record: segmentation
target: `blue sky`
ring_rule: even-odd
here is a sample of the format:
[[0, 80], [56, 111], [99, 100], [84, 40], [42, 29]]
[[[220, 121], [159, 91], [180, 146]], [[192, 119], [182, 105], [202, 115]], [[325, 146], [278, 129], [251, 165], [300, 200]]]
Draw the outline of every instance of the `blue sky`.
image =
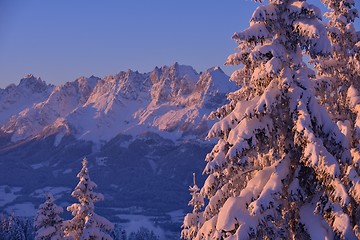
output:
[[[4, 87], [11, 83], [18, 83], [20, 79], [27, 74], [31, 73], [50, 83], [57, 84], [71, 81], [80, 76], [103, 76], [117, 73], [122, 70], [132, 69], [147, 72], [152, 70], [155, 66], [170, 65], [176, 61], [182, 64], [191, 65], [198, 71], [202, 71], [213, 66], [222, 66], [229, 54], [233, 52], [236, 45], [231, 38], [232, 34], [247, 27], [251, 14], [257, 5], [253, 1], [247, 0], [134, 0], [28, 0], [0, 0], [0, 88]], [[221, 67], [229, 74], [234, 69], [227, 67]]]

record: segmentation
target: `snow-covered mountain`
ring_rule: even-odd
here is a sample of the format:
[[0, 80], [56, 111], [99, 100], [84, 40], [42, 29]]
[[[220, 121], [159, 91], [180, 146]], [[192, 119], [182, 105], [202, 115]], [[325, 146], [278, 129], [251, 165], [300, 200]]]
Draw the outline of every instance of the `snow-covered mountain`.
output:
[[18, 86], [12, 85], [0, 92], [0, 110], [4, 118], [0, 118], [1, 132], [11, 136], [11, 143], [40, 136], [45, 137], [50, 134], [59, 133], [55, 145], [59, 144], [64, 134], [71, 134], [78, 139], [87, 140], [97, 143], [103, 143], [110, 140], [120, 133], [124, 134], [137, 135], [147, 131], [156, 132], [161, 135], [174, 140], [189, 136], [198, 137], [205, 133], [209, 126], [208, 114], [226, 100], [225, 95], [236, 87], [229, 81], [229, 77], [217, 66], [202, 73], [197, 73], [192, 67], [176, 64], [168, 67], [155, 68], [152, 72], [143, 74], [129, 70], [113, 76], [108, 76], [102, 79], [93, 76], [89, 78], [82, 77], [73, 81], [56, 87], [47, 85], [42, 81], [31, 76], [21, 80]]
[[82, 77], [59, 86], [48, 85], [43, 81], [30, 75], [20, 81], [19, 85], [11, 85], [5, 89], [0, 89], [0, 211], [30, 216], [44, 199], [44, 193], [51, 191], [60, 205], [65, 207], [74, 200], [70, 195], [71, 190], [76, 184], [76, 174], [81, 167], [81, 160], [85, 155], [89, 161], [89, 170], [92, 178], [99, 186], [98, 191], [104, 193], [106, 200], [98, 204], [99, 210], [105, 216], [115, 222], [121, 222], [119, 214], [130, 213], [135, 209], [147, 214], [163, 215], [167, 226], [179, 232], [181, 223], [174, 223], [166, 213], [185, 208], [189, 199], [188, 187], [192, 181], [192, 172], [196, 173], [200, 182], [206, 153], [210, 151], [213, 143], [202, 140], [213, 122], [207, 118], [210, 112], [223, 105], [226, 100], [225, 94], [235, 89], [234, 85], [218, 66], [198, 74], [192, 67], [177, 64], [157, 68], [147, 74], [130, 70], [102, 78], [92, 76], [88, 78]]
[[35, 78], [33, 75], [29, 74], [25, 78], [21, 79], [19, 85], [12, 84], [4, 89], [0, 89], [0, 125], [4, 124], [5, 122], [9, 121], [10, 117], [28, 108], [31, 108], [35, 104], [46, 100], [55, 87], [47, 84], [39, 78]]

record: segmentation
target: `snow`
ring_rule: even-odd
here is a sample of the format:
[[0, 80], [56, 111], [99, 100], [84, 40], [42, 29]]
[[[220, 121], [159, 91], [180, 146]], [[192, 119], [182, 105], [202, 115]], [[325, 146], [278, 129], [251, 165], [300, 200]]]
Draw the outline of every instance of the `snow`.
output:
[[180, 210], [175, 210], [167, 213], [167, 215], [169, 215], [171, 219], [172, 222], [182, 222], [183, 220], [183, 218], [185, 214], [183, 209], [178, 209]]
[[238, 122], [244, 118], [245, 116], [245, 112], [250, 112], [251, 108], [258, 99], [256, 96], [253, 100], [249, 101], [239, 101], [236, 105], [234, 110], [227, 116], [221, 121], [215, 123], [208, 133], [207, 139], [209, 139], [220, 136], [223, 134], [227, 133], [229, 129], [231, 129], [238, 124]]
[[221, 140], [216, 144], [212, 153], [214, 153], [207, 156], [207, 160], [208, 162], [204, 170], [204, 172], [210, 172], [215, 169], [226, 164], [226, 160], [225, 156], [224, 149], [226, 146], [226, 142]]
[[[352, 140], [351, 123], [343, 119], [336, 125], [332, 118], [318, 102], [319, 96], [313, 79], [317, 74], [304, 63], [304, 55], [308, 54], [313, 59], [327, 57], [332, 51], [325, 24], [319, 21], [322, 17], [319, 9], [305, 1], [292, 1], [272, 0], [270, 4], [258, 7], [253, 14], [249, 28], [232, 36], [237, 41], [239, 52], [228, 57], [227, 64], [238, 64], [240, 68], [232, 74], [231, 79], [241, 85], [242, 89], [227, 95], [231, 103], [218, 109], [213, 115], [221, 119], [209, 131], [208, 138], [217, 137], [218, 142], [206, 157], [207, 164], [203, 172], [209, 175], [201, 191], [208, 201], [203, 213], [206, 220], [199, 231], [198, 238], [213, 239], [238, 239], [261, 238], [277, 239], [288, 238], [306, 238], [301, 225], [297, 225], [296, 220], [299, 214], [312, 239], [334, 239], [334, 231], [345, 239], [356, 239], [352, 227], [358, 227], [356, 221], [356, 208], [349, 195], [358, 200], [358, 166], [351, 166], [350, 148]], [[359, 155], [355, 147], [351, 154], [358, 164]], [[347, 95], [354, 98], [359, 95], [351, 88]], [[188, 222], [194, 217], [188, 213], [183, 221]], [[353, 111], [357, 113], [357, 109], [348, 109], [347, 116]], [[338, 1], [334, 0], [330, 5], [337, 6]], [[344, 170], [351, 174], [348, 180]], [[359, 116], [355, 127], [360, 126]], [[353, 106], [358, 100], [353, 98]], [[315, 205], [318, 215], [314, 215]], [[354, 168], [345, 169], [350, 166]], [[290, 223], [292, 228], [288, 229]]]
[[268, 4], [270, 5], [261, 6], [257, 7], [253, 13], [252, 18], [251, 16], [251, 21], [263, 22], [264, 21], [272, 21], [277, 20], [277, 16], [276, 9], [274, 5]]
[[304, 155], [307, 157], [308, 161], [307, 163], [311, 166], [315, 167], [317, 169], [318, 167], [320, 171], [322, 171], [332, 177], [334, 177], [339, 176], [340, 170], [337, 160], [325, 149], [321, 143], [321, 139], [317, 139], [312, 143], [308, 143], [305, 148]]
[[42, 238], [50, 235], [54, 233], [55, 233], [56, 230], [55, 227], [50, 226], [48, 227], [39, 229], [37, 232], [37, 237]]
[[97, 165], [100, 166], [107, 166], [107, 161], [108, 157], [96, 157], [96, 158], [95, 160]]
[[300, 210], [300, 220], [305, 226], [312, 240], [313, 239], [319, 239], [330, 240], [334, 239], [334, 235], [332, 230], [327, 223], [323, 220], [321, 216], [317, 215], [316, 216], [313, 212], [315, 208], [315, 204], [305, 204]]
[[17, 216], [29, 217], [33, 217], [35, 214], [37, 210], [33, 203], [29, 202], [23, 202], [25, 203], [15, 204], [10, 206], [4, 209], [9, 214], [13, 214]]
[[[276, 81], [272, 81], [265, 90], [264, 92], [259, 99], [256, 105], [257, 105], [255, 109], [258, 113], [263, 113], [267, 110], [270, 110], [277, 101], [276, 99], [280, 94], [281, 93], [279, 87], [278, 89]], [[270, 124], [270, 121], [268, 121], [268, 124]]]
[[21, 79], [19, 85], [11, 85], [4, 89], [0, 89], [0, 116], [1, 114], [0, 122], [0, 126], [4, 123], [10, 119], [10, 117], [23, 110], [31, 107], [35, 104], [39, 102], [44, 101], [49, 95], [54, 86], [48, 85], [43, 81], [39, 78], [36, 78], [30, 74]]
[[19, 196], [21, 196], [20, 194], [16, 194], [22, 190], [22, 188], [20, 187], [12, 187], [7, 185], [3, 185], [1, 186], [0, 187], [0, 207], [3, 207], [8, 204], [12, 202]]
[[[256, 144], [256, 139], [254, 135], [258, 131], [264, 130], [266, 136], [267, 135], [271, 122], [270, 118], [263, 120], [260, 118], [253, 119], [245, 118], [231, 131], [228, 137], [228, 142], [233, 145], [229, 150], [227, 154], [228, 158], [232, 159], [236, 158], [237, 154], [240, 153]], [[248, 140], [250, 140], [250, 146]]]
[[135, 136], [147, 131], [153, 131], [166, 138], [176, 141], [185, 135], [190, 137], [189, 130], [193, 132], [194, 137], [203, 134], [212, 123], [207, 118], [213, 108], [221, 104], [225, 99], [225, 93], [236, 89], [235, 83], [229, 82], [229, 77], [218, 67], [211, 68], [199, 75], [192, 67], [175, 64], [169, 67], [156, 68], [153, 72], [144, 74], [132, 71], [122, 72], [114, 76], [109, 76], [102, 79], [92, 77], [88, 78], [82, 77], [74, 81], [50, 89], [48, 94], [43, 96], [36, 104], [16, 113], [12, 118], [0, 126], [3, 131], [12, 135], [13, 142], [36, 136], [45, 137], [55, 134], [54, 146], [57, 147], [65, 136], [72, 134], [78, 139], [93, 141], [95, 147], [99, 148], [105, 143], [120, 133]]
[[352, 143], [352, 135], [351, 128], [351, 124], [349, 120], [344, 120], [346, 121], [339, 121], [338, 120], [337, 125], [342, 133], [345, 135], [347, 142], [347, 146], [349, 149], [349, 145]]
[[334, 212], [334, 220], [333, 225], [334, 229], [340, 233], [341, 237], [342, 237], [345, 239], [357, 239], [352, 230], [351, 227], [349, 216], [341, 211], [340, 208], [335, 208], [333, 212]]
[[321, 19], [322, 19], [322, 17], [321, 10], [315, 6], [304, 1], [295, 1], [291, 3], [291, 4], [288, 8], [290, 12], [290, 14], [300, 14], [306, 10], [312, 12], [315, 16], [316, 18]]
[[79, 203], [75, 203], [67, 207], [67, 211], [71, 212], [73, 218], [64, 222], [64, 235], [67, 237], [74, 236], [77, 240], [81, 237], [88, 239], [93, 237], [101, 239], [111, 239], [109, 235], [105, 231], [112, 230], [115, 226], [109, 221], [107, 219], [96, 214], [94, 210], [94, 204], [95, 202], [104, 200], [104, 196], [100, 193], [93, 192], [97, 186], [95, 182], [91, 181], [87, 167], [88, 163], [85, 157], [82, 162], [82, 168], [77, 175], [79, 182], [71, 194], [72, 198], [73, 197], [78, 199]]
[[127, 222], [119, 224], [129, 233], [138, 231], [141, 227], [144, 227], [155, 233], [155, 235], [159, 236], [159, 239], [166, 239], [164, 230], [160, 228], [161, 227], [155, 225], [152, 219], [154, 217], [150, 216], [139, 215], [129, 214], [120, 214], [115, 216], [121, 219], [127, 220]]
[[39, 164], [35, 164], [31, 165], [31, 168], [35, 170], [46, 166], [46, 164], [42, 163], [37, 163]]
[[331, 45], [329, 40], [327, 37], [327, 33], [321, 22], [320, 24], [316, 19], [310, 19], [302, 18], [304, 19], [294, 21], [294, 25], [295, 29], [301, 36], [306, 38], [311, 42], [309, 51], [312, 57], [314, 54], [323, 55], [330, 54], [332, 50], [331, 49]]
[[251, 216], [247, 210], [245, 204], [247, 200], [242, 197], [231, 197], [227, 199], [219, 214], [216, 224], [216, 229], [223, 229], [227, 231], [231, 231], [231, 230], [235, 229], [235, 224], [238, 224], [239, 226], [235, 234], [238, 239], [249, 239], [248, 233], [251, 226], [255, 226], [257, 223], [257, 219]]
[[266, 181], [266, 183], [262, 188], [263, 188], [260, 195], [257, 200], [250, 203], [249, 208], [251, 215], [255, 216], [264, 211], [264, 209], [270, 208], [273, 204], [275, 196], [281, 191], [283, 187], [282, 180], [285, 179], [288, 173], [288, 169], [290, 166], [290, 160], [288, 159], [284, 159], [275, 166], [276, 170], [271, 175], [268, 179], [267, 182], [265, 179], [261, 179], [261, 181]]
[[334, 190], [333, 197], [334, 195], [335, 200], [339, 201], [340, 205], [343, 207], [349, 204], [350, 199], [348, 195], [344, 185], [343, 185], [339, 179], [334, 179], [331, 184]]
[[48, 186], [40, 189], [35, 190], [34, 192], [29, 195], [32, 197], [39, 198], [43, 199], [48, 193], [52, 193], [53, 197], [57, 199], [64, 195], [67, 195], [71, 193], [71, 188], [65, 187], [52, 187]]
[[267, 29], [265, 24], [263, 23], [259, 23], [255, 22], [255, 23], [252, 22], [249, 28], [241, 32], [234, 33], [232, 37], [232, 38], [237, 41], [244, 40], [250, 41], [248, 40], [263, 40], [271, 37], [271, 35]]
[[218, 217], [217, 215], [212, 218], [208, 220], [204, 223], [199, 231], [198, 235], [203, 236], [205, 236], [205, 239], [211, 239], [209, 238], [213, 231], [214, 227], [215, 226], [218, 219], [216, 218]]
[[355, 87], [351, 85], [348, 90], [347, 94], [350, 101], [350, 106], [354, 108], [356, 105], [360, 103], [360, 97], [358, 92]]
[[354, 198], [356, 202], [360, 202], [360, 179], [358, 174], [354, 167], [349, 166], [346, 172], [350, 182], [351, 182], [352, 187], [350, 189], [350, 195]]
[[63, 171], [63, 174], [68, 174], [72, 172], [74, 170], [70, 169], [65, 169], [67, 170]]

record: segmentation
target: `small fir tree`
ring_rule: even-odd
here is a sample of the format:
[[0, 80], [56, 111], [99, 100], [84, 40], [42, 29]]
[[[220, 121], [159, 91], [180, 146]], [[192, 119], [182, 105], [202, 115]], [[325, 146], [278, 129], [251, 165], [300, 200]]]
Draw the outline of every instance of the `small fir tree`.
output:
[[92, 240], [99, 239], [105, 240], [112, 239], [106, 232], [111, 230], [114, 228], [113, 224], [106, 219], [98, 215], [94, 211], [94, 202], [96, 202], [104, 199], [103, 195], [99, 193], [93, 191], [97, 185], [90, 179], [88, 170], [87, 165], [88, 163], [85, 157], [82, 162], [83, 167], [77, 176], [80, 180], [74, 191], [72, 192], [72, 196], [78, 199], [79, 203], [74, 203], [66, 209], [71, 212], [74, 217], [64, 223], [64, 228], [65, 236], [70, 237], [76, 240], [84, 239], [88, 239]]
[[63, 212], [63, 208], [57, 206], [54, 202], [54, 198], [52, 194], [48, 192], [45, 202], [39, 206], [39, 208], [34, 220], [34, 227], [37, 229], [35, 237], [36, 240], [59, 240], [63, 239], [64, 235], [62, 230], [62, 226], [63, 220], [60, 216]]
[[196, 176], [194, 172], [193, 175], [193, 186], [189, 186], [189, 190], [192, 198], [191, 199], [188, 204], [189, 206], [193, 206], [193, 210], [192, 213], [189, 213], [185, 216], [183, 225], [182, 226], [183, 229], [181, 233], [181, 238], [186, 239], [193, 239], [196, 235], [200, 226], [201, 226], [204, 220], [202, 214], [200, 213], [199, 212], [204, 205], [204, 197], [200, 195], [200, 190], [198, 186], [196, 184]]

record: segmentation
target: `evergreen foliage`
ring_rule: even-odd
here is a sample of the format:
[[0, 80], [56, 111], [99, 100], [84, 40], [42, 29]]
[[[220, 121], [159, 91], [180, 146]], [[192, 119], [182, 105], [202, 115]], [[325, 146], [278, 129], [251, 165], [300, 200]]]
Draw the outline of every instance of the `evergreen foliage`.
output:
[[[199, 194], [208, 202], [201, 211], [205, 220], [194, 239], [323, 239], [328, 238], [355, 239], [359, 228], [356, 186], [360, 183], [356, 169], [350, 167], [353, 163], [347, 138], [340, 130], [324, 108], [318, 102], [315, 86], [315, 72], [307, 67], [303, 60], [303, 55], [307, 54], [313, 59], [323, 59], [332, 53], [332, 45], [327, 36], [327, 30], [321, 22], [321, 12], [317, 7], [302, 0], [269, 0], [267, 4], [257, 7], [252, 16], [249, 28], [232, 36], [237, 42], [239, 51], [229, 56], [226, 64], [241, 65], [240, 69], [235, 71], [230, 78], [241, 87], [228, 95], [230, 103], [218, 109], [211, 115], [220, 119], [209, 132], [208, 138], [217, 138], [218, 142], [206, 158], [207, 164], [203, 172], [208, 176]], [[325, 94], [332, 95], [328, 88]], [[186, 217], [183, 226], [186, 226]]]
[[159, 240], [159, 239], [155, 234], [154, 232], [147, 229], [143, 227], [141, 227], [137, 232], [133, 232], [129, 235], [128, 240]]
[[22, 218], [13, 216], [15, 215], [7, 216], [2, 214], [0, 217], [0, 239], [13, 240], [33, 240], [35, 236], [34, 232], [33, 223], [32, 219], [28, 218]]
[[200, 190], [198, 186], [196, 184], [196, 176], [194, 172], [193, 175], [193, 186], [190, 186], [189, 188], [191, 196], [192, 197], [188, 204], [189, 206], [193, 206], [193, 210], [192, 213], [187, 213], [184, 220], [184, 224], [182, 226], [183, 229], [181, 233], [181, 238], [188, 239], [193, 239], [196, 235], [200, 226], [201, 226], [204, 220], [202, 214], [200, 213], [199, 212], [204, 205], [204, 198], [200, 196]]
[[88, 163], [85, 157], [82, 162], [83, 167], [77, 176], [80, 180], [78, 184], [75, 188], [71, 195], [78, 199], [79, 203], [74, 203], [66, 209], [71, 212], [74, 217], [70, 220], [64, 222], [64, 232], [66, 237], [71, 237], [76, 240], [85, 239], [101, 239], [105, 240], [108, 239], [112, 239], [107, 232], [114, 228], [113, 224], [106, 219], [96, 214], [94, 210], [94, 202], [96, 202], [104, 199], [103, 195], [99, 193], [94, 192], [94, 188], [97, 186], [90, 178], [87, 165]]
[[55, 204], [53, 195], [50, 193], [48, 193], [46, 200], [44, 203], [40, 205], [36, 216], [34, 220], [34, 226], [37, 230], [36, 233], [35, 240], [60, 240], [64, 238], [62, 227], [63, 220], [59, 215], [63, 213], [63, 209]]

